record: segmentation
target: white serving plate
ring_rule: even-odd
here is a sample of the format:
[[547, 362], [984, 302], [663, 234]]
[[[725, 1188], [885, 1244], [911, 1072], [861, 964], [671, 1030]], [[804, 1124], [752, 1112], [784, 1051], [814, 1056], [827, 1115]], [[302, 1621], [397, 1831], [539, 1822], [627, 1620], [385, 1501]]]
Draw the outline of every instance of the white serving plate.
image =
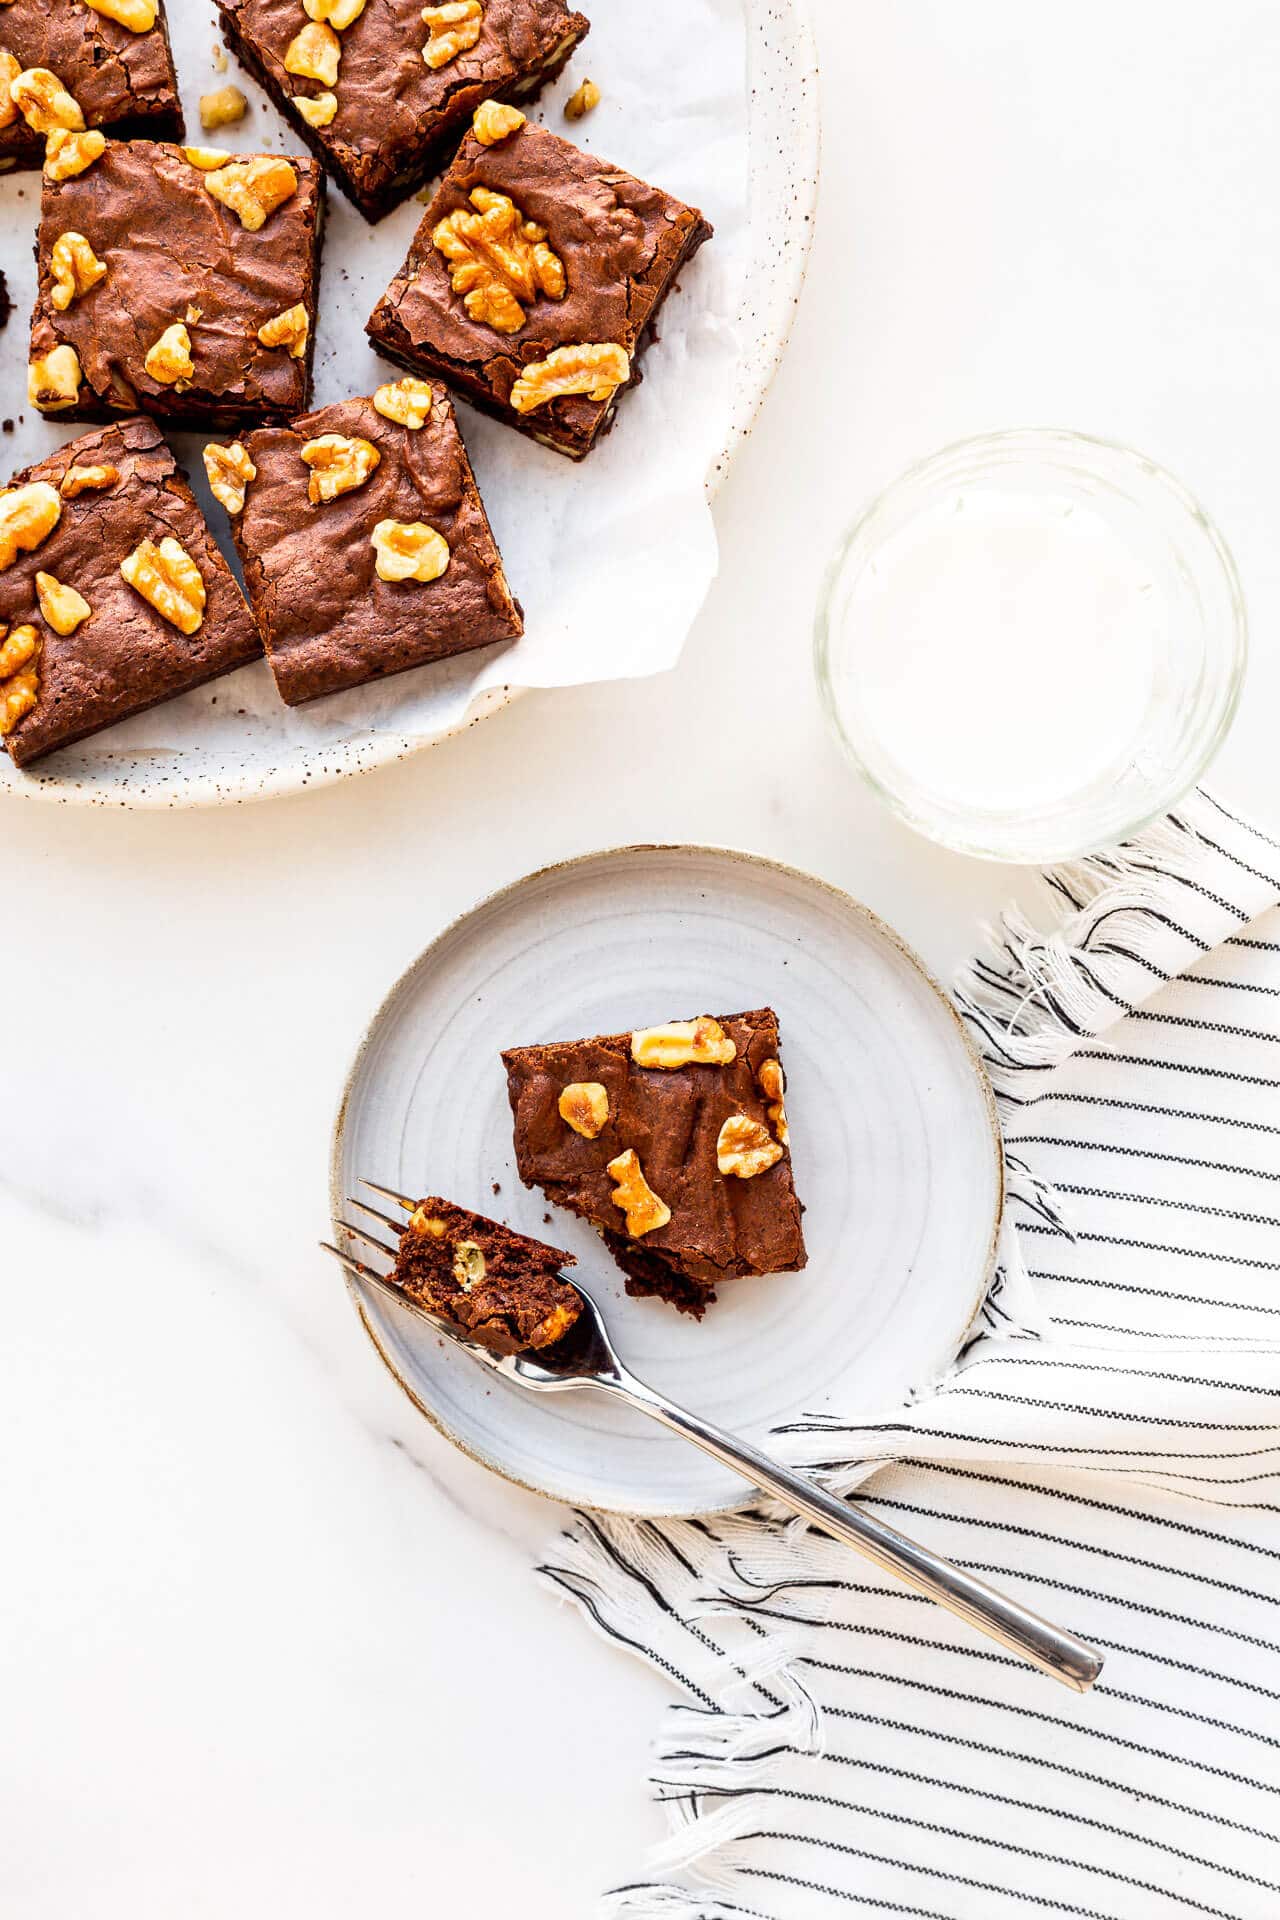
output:
[[[393, 988], [362, 1039], [338, 1111], [330, 1172], [335, 1213], [363, 1175], [416, 1197], [436, 1192], [575, 1253], [626, 1363], [660, 1390], [719, 1423], [766, 1445], [770, 1430], [811, 1411], [857, 1414], [903, 1404], [952, 1360], [990, 1278], [1003, 1197], [1002, 1155], [990, 1084], [951, 1004], [897, 935], [847, 895], [810, 876], [745, 853], [680, 845], [599, 852], [534, 874], [488, 899], [444, 932]], [[700, 1012], [728, 1013], [772, 1004], [780, 1018], [792, 1147], [810, 1262], [802, 1273], [728, 1282], [700, 1325], [660, 1302], [627, 1298], [621, 1274], [591, 1230], [519, 1184], [500, 1048], [614, 1031]], [[742, 1480], [638, 1414], [591, 1393], [533, 1397], [482, 1368], [395, 1302], [353, 1286], [353, 1298], [378, 1352], [420, 1410], [469, 1455], [524, 1486], [574, 1504], [654, 1516], [714, 1511], [742, 1501]]]
[[[519, 684], [480, 685], [489, 655], [464, 656], [291, 712], [280, 707], [261, 662], [17, 772], [0, 752], [0, 790], [67, 804], [156, 808], [236, 804], [324, 784], [409, 756], [501, 709], [523, 690]], [[816, 56], [805, 0], [741, 0], [746, 38], [746, 202], [742, 221], [719, 227], [717, 242], [691, 270], [691, 290], [714, 256], [735, 265], [734, 376], [724, 384], [722, 409], [704, 408], [706, 492], [713, 495], [754, 419], [786, 345], [807, 262], [817, 190], [819, 131]], [[511, 574], [531, 619], [581, 629], [579, 656], [595, 659], [584, 623], [601, 598], [596, 586], [601, 565], [565, 529], [581, 515], [573, 499], [576, 468], [460, 405], [460, 418]], [[366, 390], [389, 374], [363, 337], [363, 321], [400, 262], [423, 209], [411, 201], [371, 230], [330, 185], [316, 368], [316, 405]], [[58, 428], [20, 406], [17, 393], [25, 382], [27, 319], [34, 288], [29, 236], [38, 210], [39, 176], [25, 173], [0, 181], [0, 264], [8, 274], [16, 309], [0, 344], [0, 388], [14, 396], [0, 411], [26, 416], [0, 446], [0, 480], [85, 428]], [[679, 186], [678, 160], [666, 151], [680, 128], [681, 86], [698, 86], [696, 63], [674, 68], [663, 58], [664, 111], [645, 129], [629, 109], [615, 125], [604, 110], [575, 136], [642, 172], [654, 146], [653, 176]], [[170, 22], [192, 137], [198, 137], [197, 94], [218, 82], [209, 61], [217, 35], [213, 7], [170, 0]], [[657, 351], [645, 366], [654, 391], [630, 396], [612, 443], [647, 437], [641, 410], [661, 401], [662, 418], [690, 413], [680, 390], [703, 378], [678, 350]], [[251, 150], [297, 147], [297, 138], [233, 60], [230, 74], [254, 100], [249, 119], [219, 136], [220, 144]], [[619, 67], [635, 22], [628, 0], [599, 0], [589, 47], [618, 88], [625, 84]], [[173, 434], [173, 442], [226, 552], [225, 519], [209, 501], [199, 460], [205, 434]], [[527, 591], [530, 562], [554, 539], [555, 595]], [[607, 483], [614, 453], [606, 442], [586, 467]], [[548, 100], [535, 113], [564, 132], [556, 101]], [[541, 672], [535, 684], [563, 684]]]

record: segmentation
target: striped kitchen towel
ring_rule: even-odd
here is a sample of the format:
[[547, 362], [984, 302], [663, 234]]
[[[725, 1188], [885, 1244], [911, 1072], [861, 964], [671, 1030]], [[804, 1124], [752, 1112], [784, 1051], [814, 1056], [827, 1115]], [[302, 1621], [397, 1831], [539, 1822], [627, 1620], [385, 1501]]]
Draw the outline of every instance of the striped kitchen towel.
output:
[[661, 1526], [581, 1515], [542, 1569], [607, 1635], [656, 1664], [681, 1689], [661, 1728], [651, 1778], [672, 1832], [640, 1880], [605, 1897], [613, 1920], [827, 1920], [860, 1912], [922, 1920], [1187, 1920], [1276, 1920], [1280, 1913], [1280, 867], [1280, 845], [1203, 792], [1123, 848], [1048, 874], [1057, 925], [1046, 934], [1010, 914], [956, 995], [989, 1065], [1001, 1106], [1012, 1192], [997, 1275], [971, 1342], [935, 1392], [905, 1410], [807, 1420], [777, 1439], [780, 1451], [1101, 1647], [1107, 1664], [1095, 1693], [1082, 1699], [1042, 1678], [837, 1545], [764, 1512]]

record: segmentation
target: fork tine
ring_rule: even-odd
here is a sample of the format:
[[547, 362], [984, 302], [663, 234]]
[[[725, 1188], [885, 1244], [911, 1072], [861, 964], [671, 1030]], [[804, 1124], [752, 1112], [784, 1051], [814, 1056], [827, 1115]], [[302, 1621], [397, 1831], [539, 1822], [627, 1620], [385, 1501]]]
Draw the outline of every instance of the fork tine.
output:
[[346, 1200], [349, 1204], [385, 1226], [398, 1237], [406, 1230], [407, 1222], [396, 1220], [353, 1196], [348, 1195]]
[[387, 1199], [392, 1201], [400, 1206], [407, 1212], [412, 1213], [415, 1209], [417, 1202], [385, 1186], [362, 1177], [359, 1182]]
[[422, 1312], [416, 1303], [388, 1278], [341, 1250], [330, 1242], [321, 1240], [319, 1245], [335, 1257], [350, 1274], [415, 1311]]
[[394, 1250], [386, 1246], [374, 1236], [344, 1220], [337, 1221], [345, 1233], [361, 1241], [368, 1247], [379, 1252], [392, 1261], [396, 1258]]

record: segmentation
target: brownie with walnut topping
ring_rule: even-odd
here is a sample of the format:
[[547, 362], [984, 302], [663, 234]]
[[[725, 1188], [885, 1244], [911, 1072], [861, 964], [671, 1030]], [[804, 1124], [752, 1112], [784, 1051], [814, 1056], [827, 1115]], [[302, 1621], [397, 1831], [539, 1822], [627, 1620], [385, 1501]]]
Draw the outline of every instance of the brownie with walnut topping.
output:
[[576, 1264], [570, 1255], [443, 1199], [429, 1196], [417, 1205], [402, 1235], [392, 1280], [415, 1300], [487, 1348], [505, 1354], [547, 1348], [565, 1337], [579, 1319], [583, 1304], [575, 1288], [561, 1277], [561, 1269]]
[[0, 737], [18, 767], [257, 658], [262, 648], [248, 607], [160, 433], [150, 421], [137, 416], [81, 437], [15, 477], [0, 498]]
[[588, 19], [559, 0], [454, 0], [424, 7], [421, 0], [330, 0], [324, 19], [308, 20], [297, 0], [218, 0], [225, 40], [273, 98], [367, 219], [378, 220], [445, 164], [477, 105], [487, 97], [528, 101], [556, 77], [590, 28]]
[[504, 1052], [517, 1164], [523, 1182], [595, 1225], [626, 1275], [629, 1294], [658, 1296], [700, 1319], [719, 1283], [735, 1277], [798, 1270], [806, 1264], [800, 1206], [793, 1182], [777, 1016], [768, 1008], [565, 1043], [519, 1047]]
[[184, 135], [184, 123], [162, 0], [9, 0], [0, 11], [0, 171], [39, 167], [45, 150], [45, 137], [30, 121], [41, 118], [37, 108], [25, 114], [9, 99], [8, 85], [22, 71], [52, 72], [78, 109], [67, 121], [117, 135], [179, 141]]
[[228, 510], [248, 589], [280, 694], [290, 706], [482, 646], [515, 640], [524, 630], [521, 610], [510, 589], [447, 393], [417, 379], [406, 379], [380, 387], [373, 397], [343, 401], [277, 428], [264, 428], [227, 447], [211, 445], [204, 455], [214, 493]]
[[44, 413], [71, 420], [100, 420], [141, 410], [180, 425], [219, 427], [289, 417], [309, 404], [325, 182], [315, 160], [274, 155], [239, 156], [154, 142], [110, 142], [82, 170], [60, 179], [44, 178], [38, 244], [38, 289], [32, 329], [30, 398]]
[[655, 318], [681, 271], [713, 231], [699, 211], [528, 121], [514, 108], [485, 102], [427, 209], [404, 265], [372, 313], [366, 331], [379, 352], [414, 371], [442, 379], [473, 405], [575, 460], [586, 455], [613, 423], [620, 394], [641, 379], [638, 361], [653, 333]]

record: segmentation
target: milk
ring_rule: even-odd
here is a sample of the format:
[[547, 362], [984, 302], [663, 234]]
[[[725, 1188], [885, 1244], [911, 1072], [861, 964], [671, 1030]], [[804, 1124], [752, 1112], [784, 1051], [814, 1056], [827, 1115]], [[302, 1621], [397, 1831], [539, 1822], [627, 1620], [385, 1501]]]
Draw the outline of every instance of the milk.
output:
[[1052, 807], [1131, 769], [1151, 701], [1162, 639], [1172, 614], [1166, 590], [1123, 525], [1065, 491], [1024, 492], [988, 481], [975, 489], [957, 485], [893, 531], [859, 573], [841, 607], [841, 644], [832, 651], [832, 690], [845, 730], [871, 772], [896, 788], [913, 788], [947, 811], [1015, 816]]

